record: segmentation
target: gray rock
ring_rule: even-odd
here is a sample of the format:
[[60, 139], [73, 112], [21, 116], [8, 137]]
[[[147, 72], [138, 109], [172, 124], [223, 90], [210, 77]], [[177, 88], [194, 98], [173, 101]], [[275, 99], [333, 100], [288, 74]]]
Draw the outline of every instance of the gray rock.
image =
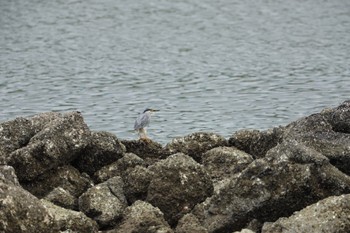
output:
[[234, 133], [229, 139], [229, 145], [237, 148], [244, 151], [249, 154], [256, 158], [260, 158], [264, 157], [267, 151], [272, 148], [276, 146], [282, 139], [283, 127], [279, 127], [271, 129], [265, 131], [253, 130], [241, 130]]
[[105, 166], [96, 172], [95, 171], [94, 177], [93, 175], [95, 183], [100, 183], [105, 181], [115, 176], [123, 176], [124, 172], [129, 168], [130, 168], [134, 167], [138, 165], [144, 166], [144, 160], [132, 153], [125, 153], [124, 156], [115, 162], [111, 164]]
[[[53, 218], [55, 226], [58, 230], [56, 231], [49, 229], [45, 232], [75, 232], [79, 233], [81, 232], [98, 233], [98, 227], [97, 223], [89, 218], [81, 212], [70, 210], [57, 206], [46, 200], [41, 200], [42, 205], [46, 210]], [[33, 232], [38, 232], [34, 230]]]
[[0, 124], [0, 164], [6, 164], [9, 156], [12, 152], [26, 145], [29, 141], [32, 136], [34, 136], [35, 132], [29, 120], [24, 118], [17, 118], [10, 121], [4, 122]]
[[20, 185], [17, 178], [14, 168], [10, 166], [6, 165], [0, 165], [0, 182], [2, 182], [8, 184], [12, 184], [17, 186], [21, 186]]
[[294, 139], [319, 152], [329, 158], [331, 163], [345, 173], [350, 175], [350, 147], [348, 146], [350, 143], [350, 134], [347, 133], [350, 126], [347, 116], [350, 116], [350, 110], [349, 101], [345, 101], [342, 105], [333, 109], [328, 109], [316, 114], [304, 117], [292, 123], [287, 126], [283, 135], [283, 139]]
[[124, 210], [127, 206], [127, 202], [123, 192], [123, 182], [121, 177], [114, 177], [110, 179], [89, 189], [83, 194], [79, 197], [79, 209], [83, 212], [88, 216], [93, 219], [99, 224], [100, 228], [104, 228], [109, 227], [116, 225], [121, 218]]
[[9, 155], [8, 164], [14, 167], [17, 173], [19, 180], [24, 182], [32, 180], [38, 176], [49, 170], [68, 163], [74, 160], [90, 142], [90, 132], [81, 115], [76, 112], [63, 114], [62, 118], [58, 118], [45, 125], [43, 129], [32, 137], [26, 146], [14, 151]]
[[146, 140], [122, 140], [122, 142], [125, 146], [128, 153], [133, 153], [135, 154], [144, 160], [147, 165], [152, 164], [157, 161], [161, 159], [166, 157], [166, 155], [164, 152], [162, 145], [154, 141], [150, 140], [144, 141]]
[[55, 188], [60, 187], [69, 192], [73, 197], [77, 198], [85, 191], [92, 186], [92, 181], [85, 176], [82, 175], [77, 169], [70, 165], [60, 167], [55, 170], [46, 172], [46, 173], [38, 177], [33, 182], [22, 183], [22, 186], [33, 194], [39, 198], [41, 198], [45, 196]]
[[159, 208], [164, 214], [165, 218], [169, 223], [171, 225], [175, 225], [182, 216], [187, 213], [198, 203], [203, 201], [213, 193], [213, 185], [211, 179], [204, 169], [202, 165], [199, 164], [190, 157], [181, 153], [170, 155], [167, 159], [160, 161], [149, 167], [150, 171], [154, 172], [154, 175], [148, 189], [146, 201]]
[[211, 149], [217, 147], [222, 146], [226, 146], [227, 142], [225, 138], [219, 135], [214, 133], [197, 132], [186, 136], [173, 139], [172, 141], [165, 146], [165, 150], [167, 154], [172, 154], [180, 152], [188, 155], [195, 159], [198, 163], [201, 161], [202, 154]]
[[123, 176], [125, 193], [127, 200], [131, 203], [135, 202], [137, 200], [145, 200], [146, 198], [149, 185], [153, 177], [154, 173], [152, 172], [148, 169], [144, 167], [140, 166], [136, 166], [136, 167], [128, 169]]
[[210, 150], [203, 154], [202, 163], [204, 167], [214, 181], [222, 180], [236, 173], [241, 171], [249, 165], [253, 160], [252, 156], [236, 148], [232, 147], [218, 147]]
[[249, 229], [243, 229], [240, 231], [236, 231], [232, 233], [255, 233], [255, 232]]
[[43, 199], [48, 201], [58, 206], [68, 209], [74, 210], [78, 210], [78, 199], [72, 195], [67, 191], [64, 189], [60, 187], [58, 187], [54, 189], [43, 198]]
[[345, 195], [337, 196], [331, 196], [305, 208], [298, 212], [296, 212], [291, 216], [287, 218], [279, 218], [276, 222], [272, 223], [265, 223], [262, 230], [262, 233], [285, 233], [300, 232], [317, 233], [321, 232], [334, 233], [345, 233], [350, 232], [350, 194]]
[[118, 227], [108, 232], [109, 233], [173, 233], [172, 229], [164, 219], [163, 214], [159, 209], [146, 202], [140, 201], [136, 201], [130, 206], [126, 208], [122, 221]]
[[323, 115], [328, 115], [328, 120], [332, 126], [333, 131], [343, 133], [349, 134], [350, 132], [350, 100], [346, 100], [348, 101], [345, 101], [339, 106], [329, 111], [325, 111], [324, 110]]
[[57, 226], [55, 224], [53, 217], [35, 196], [26, 191], [19, 186], [2, 182], [0, 180], [0, 201], [1, 205], [0, 218], [0, 232], [13, 233], [29, 233], [36, 232], [40, 233], [53, 232], [58, 232]]
[[189, 213], [189, 214], [184, 215], [179, 221], [176, 227], [175, 233], [208, 233], [207, 229], [203, 227], [196, 217], [192, 214]]
[[36, 135], [37, 132], [38, 133], [50, 124], [58, 120], [63, 118], [65, 114], [64, 113], [54, 112], [42, 112], [44, 113], [40, 113], [31, 117], [25, 118], [28, 120], [29, 120]]
[[224, 186], [214, 195], [202, 203], [196, 206], [192, 212], [210, 232], [230, 232], [240, 230], [246, 226], [252, 219], [256, 219], [261, 222], [272, 221], [277, 219], [281, 216], [287, 216], [319, 200], [332, 195], [337, 195], [350, 192], [350, 178], [342, 173], [328, 162], [327, 158], [323, 156], [316, 151], [305, 146], [295, 141], [285, 141], [269, 151], [265, 158], [256, 160], [253, 162], [237, 176]]
[[87, 174], [92, 175], [104, 166], [112, 163], [116, 161], [122, 157], [125, 152], [125, 147], [118, 139], [114, 134], [106, 132], [91, 132], [91, 142], [84, 150], [80, 155], [76, 161], [74, 161], [74, 165], [82, 172], [86, 172]]

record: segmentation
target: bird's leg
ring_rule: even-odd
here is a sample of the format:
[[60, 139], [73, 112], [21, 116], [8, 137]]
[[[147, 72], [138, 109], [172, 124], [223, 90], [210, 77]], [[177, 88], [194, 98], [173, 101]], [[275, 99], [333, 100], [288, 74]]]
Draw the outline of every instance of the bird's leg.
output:
[[139, 132], [140, 138], [140, 140], [142, 140], [146, 142], [150, 142], [148, 141], [152, 140], [147, 137], [147, 132], [145, 128], [143, 128], [139, 130], [140, 134]]

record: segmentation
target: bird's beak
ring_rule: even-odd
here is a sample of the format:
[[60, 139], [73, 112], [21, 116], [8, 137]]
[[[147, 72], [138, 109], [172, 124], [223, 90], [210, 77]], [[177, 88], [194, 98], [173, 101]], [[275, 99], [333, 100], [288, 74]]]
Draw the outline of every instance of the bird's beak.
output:
[[154, 109], [151, 110], [154, 112], [158, 112], [160, 110]]

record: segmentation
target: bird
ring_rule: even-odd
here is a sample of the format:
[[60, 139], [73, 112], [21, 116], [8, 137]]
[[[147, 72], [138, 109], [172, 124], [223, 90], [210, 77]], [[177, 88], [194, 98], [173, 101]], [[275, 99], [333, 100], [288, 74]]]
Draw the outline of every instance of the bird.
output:
[[150, 140], [147, 136], [146, 128], [149, 124], [153, 113], [159, 111], [159, 110], [147, 108], [136, 118], [134, 125], [134, 130], [137, 131], [139, 136], [140, 140], [146, 140], [146, 141]]

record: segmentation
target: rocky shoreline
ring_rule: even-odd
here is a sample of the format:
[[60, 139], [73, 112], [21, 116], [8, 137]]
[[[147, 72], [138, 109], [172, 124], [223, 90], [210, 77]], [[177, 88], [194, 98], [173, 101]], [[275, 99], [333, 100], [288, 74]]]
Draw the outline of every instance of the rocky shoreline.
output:
[[228, 140], [218, 134], [200, 132], [174, 139], [165, 146], [153, 141], [121, 140], [111, 133], [90, 131], [80, 112], [58, 113], [43, 113], [30, 118], [18, 118], [0, 124], [0, 232], [46, 232], [165, 233], [206, 233], [261, 232], [265, 233], [288, 232], [350, 232], [350, 100], [338, 106], [300, 119], [289, 124], [264, 131], [252, 130], [236, 131]]

